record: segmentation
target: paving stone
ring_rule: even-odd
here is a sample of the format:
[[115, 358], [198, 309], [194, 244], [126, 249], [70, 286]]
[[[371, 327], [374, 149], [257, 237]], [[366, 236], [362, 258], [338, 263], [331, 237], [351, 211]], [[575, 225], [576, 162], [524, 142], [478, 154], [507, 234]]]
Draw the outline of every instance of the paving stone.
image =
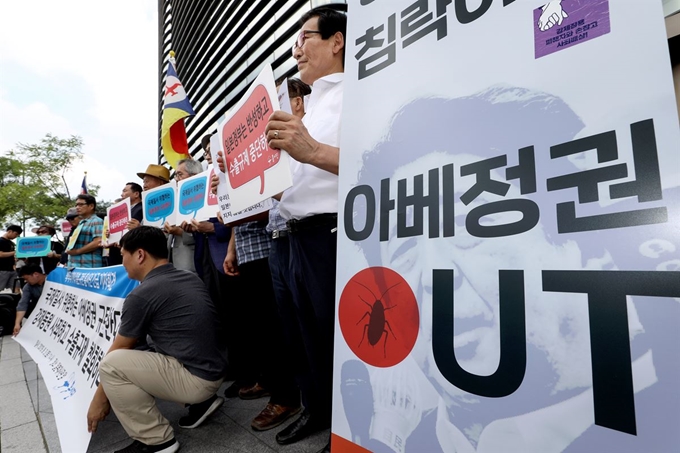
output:
[[39, 420], [43, 435], [48, 448], [49, 453], [61, 453], [61, 450], [56, 421], [53, 414], [47, 413], [39, 413]]
[[[36, 414], [31, 403], [31, 399], [25, 381], [0, 386], [0, 400], [3, 404], [0, 404], [0, 426], [3, 431], [31, 422], [36, 421]], [[4, 368], [2, 373], [4, 374]]]
[[46, 453], [46, 449], [40, 429], [40, 427], [37, 421], [33, 421], [10, 429], [5, 429], [4, 423], [1, 435], [2, 453]]
[[12, 337], [8, 335], [3, 337], [3, 348], [2, 353], [0, 356], [0, 361], [4, 362], [4, 361], [8, 360], [17, 359], [21, 359], [21, 346], [15, 341], [10, 338]]
[[0, 386], [7, 384], [18, 382], [25, 382], [25, 378], [24, 373], [23, 366], [20, 358], [19, 357], [11, 359], [5, 360], [0, 363], [0, 367], [2, 367], [2, 373], [0, 373]]
[[38, 373], [37, 364], [32, 361], [23, 361], [22, 364], [26, 381], [30, 381], [38, 379]]

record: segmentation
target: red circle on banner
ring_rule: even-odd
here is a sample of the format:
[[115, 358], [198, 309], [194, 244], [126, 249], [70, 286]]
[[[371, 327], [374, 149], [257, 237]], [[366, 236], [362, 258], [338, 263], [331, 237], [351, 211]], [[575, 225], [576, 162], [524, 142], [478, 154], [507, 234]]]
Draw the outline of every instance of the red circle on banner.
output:
[[419, 314], [418, 305], [414, 294], [406, 280], [393, 270], [383, 267], [370, 267], [355, 274], [344, 287], [339, 302], [339, 323], [345, 341], [358, 358], [371, 365], [378, 367], [391, 367], [401, 362], [413, 349], [418, 335], [419, 325]]

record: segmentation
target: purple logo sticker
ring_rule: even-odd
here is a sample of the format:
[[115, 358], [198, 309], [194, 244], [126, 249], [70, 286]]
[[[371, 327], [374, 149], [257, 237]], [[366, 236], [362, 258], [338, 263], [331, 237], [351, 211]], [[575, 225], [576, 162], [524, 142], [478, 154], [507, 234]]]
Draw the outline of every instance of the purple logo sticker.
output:
[[606, 34], [610, 32], [609, 0], [551, 0], [541, 7], [534, 10], [534, 23], [535, 55], [536, 59]]

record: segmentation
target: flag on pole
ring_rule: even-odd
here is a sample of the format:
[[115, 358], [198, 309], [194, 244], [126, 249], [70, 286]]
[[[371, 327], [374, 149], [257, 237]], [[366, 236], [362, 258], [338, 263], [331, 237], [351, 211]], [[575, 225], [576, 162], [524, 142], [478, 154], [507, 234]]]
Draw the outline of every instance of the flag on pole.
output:
[[175, 65], [174, 52], [170, 50], [170, 57], [166, 76], [164, 96], [164, 105], [161, 132], [161, 145], [167, 162], [174, 168], [176, 168], [177, 162], [184, 158], [190, 157], [188, 147], [186, 132], [183, 118], [195, 115], [183, 86], [179, 80], [176, 72]]
[[85, 171], [81, 186], [80, 194], [88, 194], [87, 184], [86, 181], [86, 177], [87, 173]]

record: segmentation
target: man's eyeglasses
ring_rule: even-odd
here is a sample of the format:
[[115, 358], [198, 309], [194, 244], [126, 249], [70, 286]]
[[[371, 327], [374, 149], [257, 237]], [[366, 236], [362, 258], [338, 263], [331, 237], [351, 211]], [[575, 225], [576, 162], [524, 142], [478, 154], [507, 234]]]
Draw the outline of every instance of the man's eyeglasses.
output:
[[321, 34], [321, 32], [319, 31], [305, 30], [301, 30], [297, 37], [297, 38], [293, 45], [291, 50], [293, 54], [295, 53], [296, 49], [303, 46], [305, 42], [308, 37], [307, 35], [314, 34]]
[[82, 202], [84, 203], [75, 203], [76, 208], [77, 207], [81, 206], [85, 206], [88, 204], [86, 203]]

